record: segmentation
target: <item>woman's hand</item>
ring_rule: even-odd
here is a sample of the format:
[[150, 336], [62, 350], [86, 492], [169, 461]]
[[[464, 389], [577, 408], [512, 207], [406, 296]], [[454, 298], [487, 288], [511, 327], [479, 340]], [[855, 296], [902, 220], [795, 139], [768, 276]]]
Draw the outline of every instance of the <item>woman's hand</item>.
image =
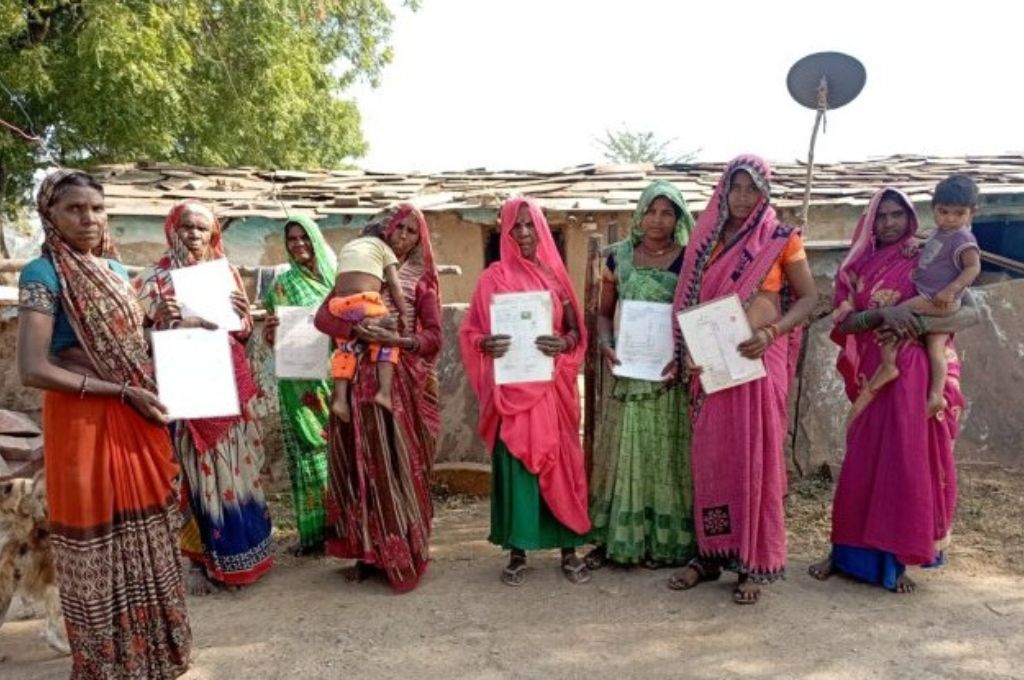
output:
[[703, 372], [703, 367], [695, 364], [691, 356], [687, 354], [684, 360], [684, 367], [687, 375], [690, 379], [700, 376]]
[[149, 391], [138, 387], [131, 386], [126, 388], [124, 392], [125, 396], [135, 410], [148, 419], [162, 425], [166, 425], [168, 421], [167, 414], [167, 408], [161, 403], [156, 395]]
[[761, 358], [773, 340], [771, 332], [763, 328], [757, 328], [749, 339], [739, 344], [737, 347], [738, 352], [744, 357], [748, 359], [755, 360]]
[[494, 334], [485, 336], [480, 341], [478, 347], [481, 352], [495, 358], [499, 358], [505, 355], [509, 350], [511, 343], [511, 336], [504, 334]]
[[569, 343], [564, 337], [553, 335], [542, 335], [536, 337], [535, 345], [541, 352], [547, 356], [554, 357], [568, 349]]
[[173, 296], [167, 296], [160, 300], [157, 304], [153, 312], [153, 320], [157, 325], [157, 327], [167, 327], [171, 321], [179, 320], [182, 318], [181, 307]]
[[264, 318], [263, 338], [268, 346], [273, 347], [276, 339], [276, 328], [279, 326], [280, 320], [275, 314], [271, 313]]
[[208, 330], [215, 330], [219, 327], [216, 324], [199, 317], [188, 317], [173, 323], [172, 328], [200, 328]]
[[600, 351], [605, 361], [607, 367], [610, 371], [615, 366], [621, 363], [618, 359], [614, 348], [609, 345], [602, 344]]
[[891, 343], [915, 338], [920, 334], [921, 329], [916, 317], [910, 309], [902, 306], [892, 306], [879, 309], [877, 313], [881, 316], [882, 322], [876, 331], [878, 340], [883, 343]]
[[661, 373], [664, 382], [669, 383], [677, 382], [680, 379], [678, 362], [674, 359], [672, 359], [666, 364]]
[[388, 346], [397, 346], [401, 337], [395, 330], [397, 324], [389, 317], [383, 317], [379, 319], [367, 319], [357, 324], [354, 328], [354, 332], [358, 338], [367, 342], [373, 342]]
[[231, 292], [230, 296], [232, 307], [235, 312], [241, 319], [245, 319], [249, 313], [249, 304], [245, 294], [237, 290]]

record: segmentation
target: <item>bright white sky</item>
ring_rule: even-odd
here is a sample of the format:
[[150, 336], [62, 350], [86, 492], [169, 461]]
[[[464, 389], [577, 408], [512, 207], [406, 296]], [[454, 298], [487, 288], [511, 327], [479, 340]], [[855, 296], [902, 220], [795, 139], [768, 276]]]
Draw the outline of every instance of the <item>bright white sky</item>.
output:
[[746, 1], [741, 0], [425, 0], [419, 13], [398, 8], [392, 43], [396, 55], [376, 90], [361, 86], [351, 92], [360, 104], [370, 151], [358, 164], [372, 170], [555, 169], [602, 159], [593, 139], [608, 128], [626, 127], [674, 139], [678, 152], [699, 148], [699, 160], [722, 161], [748, 150], [774, 160], [805, 159], [814, 113], [795, 104], [784, 87], [788, 68], [800, 57], [816, 51], [842, 51], [857, 57], [867, 68], [867, 83], [858, 100], [829, 114], [827, 134], [818, 138], [816, 158], [823, 161], [852, 160], [896, 153], [947, 155], [1003, 153], [1024, 150], [1024, 49], [1021, 45], [1019, 11], [1013, 1], [975, 0], [920, 2], [861, 0]]

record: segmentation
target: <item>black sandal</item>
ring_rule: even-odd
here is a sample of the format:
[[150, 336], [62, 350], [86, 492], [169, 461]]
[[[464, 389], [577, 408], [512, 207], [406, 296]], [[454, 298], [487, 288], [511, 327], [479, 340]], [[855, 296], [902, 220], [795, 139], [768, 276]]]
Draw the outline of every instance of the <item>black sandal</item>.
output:
[[525, 556], [512, 554], [508, 565], [502, 570], [501, 579], [504, 584], [513, 587], [518, 587], [524, 585], [527, 565]]
[[592, 577], [585, 561], [579, 559], [574, 553], [563, 557], [561, 565], [561, 569], [569, 582], [575, 585], [580, 585], [589, 582]]
[[583, 559], [584, 563], [590, 571], [601, 569], [608, 564], [609, 559], [607, 555], [607, 549], [605, 545], [598, 545], [588, 552]]
[[[722, 571], [720, 567], [716, 565], [707, 565], [698, 558], [694, 558], [685, 566], [679, 571], [671, 575], [667, 584], [670, 589], [679, 591], [691, 589], [703, 582], [711, 582], [716, 581], [721, 577]], [[688, 569], [697, 574], [697, 579], [692, 581], [682, 578], [681, 574], [685, 573]]]

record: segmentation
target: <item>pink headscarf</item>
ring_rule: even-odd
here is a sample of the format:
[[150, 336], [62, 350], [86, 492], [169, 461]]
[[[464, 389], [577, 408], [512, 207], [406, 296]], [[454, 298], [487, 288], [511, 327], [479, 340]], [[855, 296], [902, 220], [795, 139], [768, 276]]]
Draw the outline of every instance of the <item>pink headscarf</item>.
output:
[[[477, 284], [467, 316], [460, 330], [460, 343], [464, 364], [479, 401], [479, 431], [489, 448], [493, 448], [499, 435], [511, 453], [529, 472], [538, 476], [541, 493], [551, 512], [560, 523], [579, 534], [585, 534], [590, 528], [587, 503], [587, 486], [579, 434], [580, 415], [577, 374], [585, 354], [587, 338], [582, 309], [541, 209], [529, 199], [518, 197], [506, 201], [501, 210], [500, 259], [484, 272]], [[562, 328], [563, 302], [571, 303], [580, 339], [574, 348], [556, 357], [553, 381], [497, 386], [494, 381], [493, 360], [478, 350], [480, 340], [490, 334], [490, 304], [494, 294], [546, 290], [553, 295], [554, 328]], [[529, 210], [538, 238], [536, 264], [523, 257], [511, 233], [519, 211], [524, 205]]]

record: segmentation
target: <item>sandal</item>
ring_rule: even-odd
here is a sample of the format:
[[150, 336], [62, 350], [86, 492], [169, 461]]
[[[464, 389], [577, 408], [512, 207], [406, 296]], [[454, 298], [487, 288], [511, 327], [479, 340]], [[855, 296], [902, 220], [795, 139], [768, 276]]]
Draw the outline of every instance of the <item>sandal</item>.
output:
[[745, 579], [738, 582], [733, 591], [733, 599], [736, 604], [752, 605], [757, 603], [762, 589], [756, 584]]
[[[707, 565], [698, 558], [694, 558], [682, 569], [671, 575], [668, 581], [668, 587], [673, 590], [687, 590], [692, 588], [703, 582], [710, 582], [717, 581], [721, 576], [722, 572], [721, 568], [716, 565]], [[685, 577], [684, 574], [695, 573], [697, 576], [696, 580]]]
[[561, 565], [561, 569], [569, 582], [578, 585], [586, 583], [591, 580], [591, 575], [586, 563], [573, 554], [563, 557]]
[[588, 569], [592, 571], [600, 569], [608, 564], [609, 560], [607, 554], [607, 549], [605, 545], [598, 545], [587, 553], [583, 560]]
[[501, 579], [504, 584], [513, 587], [518, 587], [523, 585], [525, 581], [525, 574], [527, 567], [525, 557], [513, 556], [510, 560], [509, 564], [504, 568], [501, 574]]

